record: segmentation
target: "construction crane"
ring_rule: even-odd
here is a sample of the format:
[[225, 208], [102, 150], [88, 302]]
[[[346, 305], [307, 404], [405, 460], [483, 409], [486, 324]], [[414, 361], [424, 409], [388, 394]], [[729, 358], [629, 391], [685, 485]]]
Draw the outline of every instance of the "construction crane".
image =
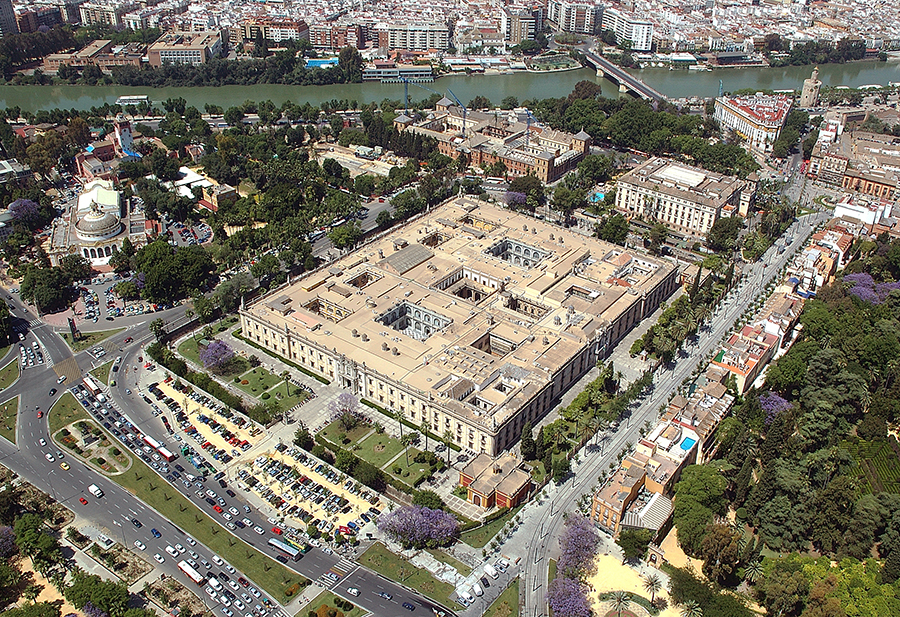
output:
[[527, 119], [526, 137], [525, 144], [526, 148], [529, 144], [530, 132], [530, 127], [533, 120], [535, 124], [539, 124], [539, 121], [531, 114], [530, 110], [526, 109]]
[[466, 130], [467, 122], [466, 124], [467, 111], [466, 106], [462, 104], [462, 103], [454, 93], [448, 87], [448, 92], [456, 103], [461, 107], [463, 116], [463, 124], [462, 135], [464, 139], [466, 135]]
[[437, 95], [444, 97], [441, 93], [420, 84], [416, 82], [412, 82], [407, 79], [403, 77], [400, 77], [404, 84], [405, 112], [404, 112], [408, 117], [409, 113], [408, 107], [409, 103], [408, 86], [411, 83], [416, 86]]

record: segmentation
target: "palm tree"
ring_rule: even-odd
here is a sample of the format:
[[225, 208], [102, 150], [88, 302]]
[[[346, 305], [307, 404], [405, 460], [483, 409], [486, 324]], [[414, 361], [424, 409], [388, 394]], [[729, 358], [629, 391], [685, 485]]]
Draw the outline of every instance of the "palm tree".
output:
[[701, 608], [697, 602], [693, 600], [688, 600], [684, 605], [681, 610], [681, 617], [702, 617], [703, 613]]
[[447, 453], [447, 466], [450, 467], [450, 449], [451, 451], [450, 445], [452, 441], [452, 434], [449, 430], [445, 430], [443, 434], [443, 439], [446, 447]]
[[404, 443], [403, 432], [403, 414], [399, 411], [394, 411], [393, 416], [397, 421], [400, 428], [400, 441], [403, 446], [406, 457], [407, 468], [410, 466], [409, 459], [409, 444]]
[[423, 418], [420, 428], [424, 436], [425, 442], [425, 450], [428, 450], [428, 432], [429, 428], [428, 425], [427, 420]]
[[744, 568], [744, 579], [751, 583], [753, 583], [760, 579], [763, 574], [763, 569], [760, 560], [755, 560], [748, 563]]
[[612, 594], [612, 599], [613, 609], [619, 617], [621, 616], [621, 612], [628, 609], [631, 601], [628, 593], [624, 591], [617, 591]]
[[595, 415], [590, 419], [588, 424], [592, 432], [595, 436], [599, 435], [601, 431], [605, 429], [608, 425], [608, 421], [600, 415]]
[[651, 605], [655, 600], [655, 594], [661, 590], [662, 586], [662, 582], [659, 576], [655, 573], [652, 573], [645, 576], [643, 580], [643, 588], [651, 594]]
[[[189, 309], [186, 309], [184, 314], [189, 323], [192, 320], [195, 315], [195, 313], [192, 309], [188, 308]], [[192, 338], [193, 336], [195, 343], [196, 341], [196, 330], [192, 328]]]
[[284, 382], [286, 387], [286, 397], [290, 397], [290, 382], [291, 376], [289, 372], [285, 370], [280, 375]]
[[151, 323], [147, 326], [154, 335], [157, 341], [160, 342], [165, 330], [165, 322], [161, 318], [157, 318], [150, 322]]

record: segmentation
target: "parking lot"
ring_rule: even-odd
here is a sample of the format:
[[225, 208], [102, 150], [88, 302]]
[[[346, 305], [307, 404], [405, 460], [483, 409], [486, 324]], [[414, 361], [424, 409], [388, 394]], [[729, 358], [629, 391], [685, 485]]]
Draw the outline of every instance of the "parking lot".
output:
[[84, 286], [79, 289], [79, 299], [76, 303], [74, 309], [77, 320], [96, 323], [101, 319], [112, 321], [118, 317], [133, 316], [147, 314], [172, 307], [145, 302], [133, 302], [129, 304], [118, 297], [114, 290], [116, 284], [129, 279], [116, 274], [111, 274], [103, 277], [97, 277], [91, 281], [90, 287]]
[[202, 223], [192, 226], [187, 226], [182, 223], [178, 222], [170, 226], [169, 231], [171, 231], [173, 239], [177, 246], [186, 246], [203, 244], [209, 242], [212, 237], [212, 230], [206, 223]]
[[241, 479], [284, 516], [317, 527], [324, 535], [333, 535], [337, 530], [346, 536], [359, 534], [372, 519], [371, 508], [381, 505], [380, 495], [298, 448], [282, 446], [281, 451], [267, 453], [256, 458], [253, 463], [253, 474], [247, 473]]
[[19, 343], [20, 357], [20, 366], [22, 370], [44, 364], [44, 357], [43, 352], [40, 346], [37, 342], [33, 342], [29, 347], [23, 343]]

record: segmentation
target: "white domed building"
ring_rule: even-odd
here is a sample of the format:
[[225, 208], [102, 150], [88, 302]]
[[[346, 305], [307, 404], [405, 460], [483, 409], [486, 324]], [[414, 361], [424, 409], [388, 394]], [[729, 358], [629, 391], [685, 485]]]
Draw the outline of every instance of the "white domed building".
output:
[[50, 244], [47, 250], [52, 264], [58, 265], [60, 259], [68, 255], [79, 254], [88, 260], [94, 268], [105, 270], [113, 254], [119, 250], [125, 238], [129, 237], [136, 249], [146, 244], [145, 218], [141, 207], [134, 207], [130, 200], [122, 200], [119, 192], [114, 189], [111, 181], [99, 179], [86, 184], [75, 206], [71, 207], [63, 216], [55, 220], [51, 231]]

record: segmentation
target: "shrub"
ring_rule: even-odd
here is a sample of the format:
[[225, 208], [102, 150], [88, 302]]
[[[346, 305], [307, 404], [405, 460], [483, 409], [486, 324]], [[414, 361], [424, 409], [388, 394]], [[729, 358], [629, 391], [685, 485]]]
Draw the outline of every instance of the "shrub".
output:
[[261, 396], [260, 398], [263, 400], [266, 400], [270, 398], [270, 394], [268, 392], [264, 392]]

